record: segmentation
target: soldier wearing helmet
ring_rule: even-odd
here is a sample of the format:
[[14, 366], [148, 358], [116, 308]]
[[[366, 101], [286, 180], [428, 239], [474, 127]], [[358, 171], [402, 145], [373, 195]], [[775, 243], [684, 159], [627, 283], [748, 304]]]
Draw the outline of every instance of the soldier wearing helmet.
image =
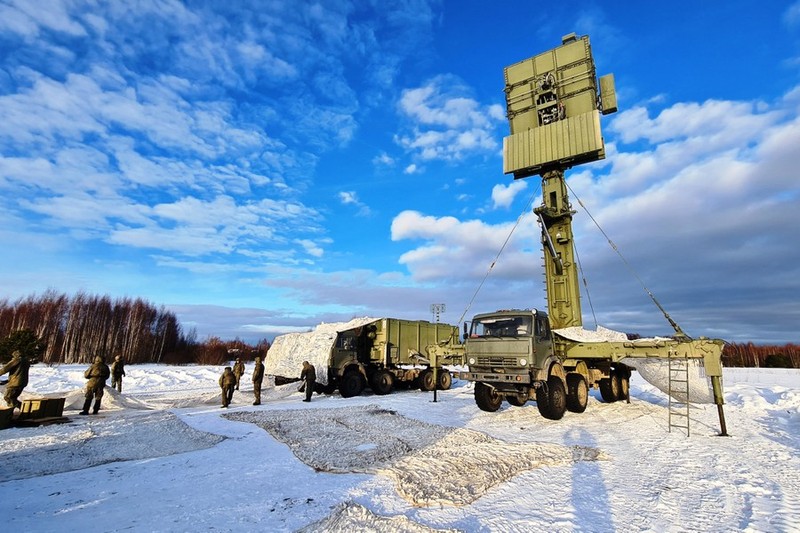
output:
[[18, 350], [15, 350], [10, 361], [0, 369], [0, 375], [8, 373], [9, 377], [5, 391], [4, 398], [8, 406], [14, 408], [21, 408], [21, 403], [18, 399], [29, 380], [29, 368], [32, 364], [36, 364], [37, 360], [33, 359], [29, 359]]
[[235, 390], [239, 390], [240, 380], [245, 371], [245, 366], [241, 359], [242, 358], [237, 358], [232, 370], [236, 378]]
[[112, 382], [111, 387], [117, 389], [120, 394], [122, 391], [122, 377], [125, 376], [124, 363], [121, 358], [118, 354], [111, 366], [111, 374]]
[[98, 413], [106, 384], [106, 381], [110, 375], [110, 368], [104, 363], [104, 358], [100, 356], [96, 356], [92, 365], [85, 371], [84, 376], [88, 381], [86, 386], [85, 399], [83, 410], [79, 413], [82, 415], [89, 415], [89, 409], [92, 405], [92, 401], [94, 398], [94, 405], [92, 410], [92, 414]]
[[253, 371], [252, 378], [255, 402], [254, 400], [253, 405], [260, 405], [261, 401], [261, 389], [264, 373], [264, 365], [261, 361], [261, 357], [255, 357], [255, 366]]

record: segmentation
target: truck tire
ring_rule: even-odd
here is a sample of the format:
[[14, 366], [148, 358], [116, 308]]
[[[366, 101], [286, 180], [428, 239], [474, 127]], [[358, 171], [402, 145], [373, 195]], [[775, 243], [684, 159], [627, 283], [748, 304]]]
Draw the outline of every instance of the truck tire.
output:
[[394, 382], [394, 377], [392, 373], [384, 369], [378, 371], [373, 374], [371, 382], [371, 388], [374, 393], [378, 395], [384, 395], [388, 394], [392, 391]]
[[339, 386], [339, 390], [342, 397], [347, 398], [360, 395], [365, 387], [365, 380], [359, 372], [354, 371], [350, 371], [345, 373]]
[[428, 368], [419, 373], [418, 379], [419, 387], [422, 391], [428, 392], [433, 391], [435, 386], [433, 370]]
[[477, 406], [482, 410], [488, 412], [496, 412], [502, 404], [503, 398], [495, 389], [481, 382], [475, 383], [474, 395]]
[[438, 390], [450, 390], [452, 383], [452, 376], [448, 370], [444, 369], [438, 369]]
[[546, 385], [536, 390], [536, 398], [537, 406], [541, 415], [545, 418], [552, 420], [560, 420], [563, 416], [566, 410], [566, 393], [563, 382], [558, 376], [551, 376], [547, 381]]
[[609, 378], [604, 378], [600, 380], [599, 387], [602, 399], [608, 403], [613, 403], [620, 399], [620, 382], [618, 374], [613, 370], [612, 370]]
[[571, 373], [567, 375], [567, 392], [566, 401], [567, 411], [578, 413], [583, 413], [587, 407], [589, 394], [587, 382], [583, 375], [575, 373]]
[[619, 379], [620, 385], [620, 393], [619, 400], [629, 400], [629, 377], [626, 375], [621, 375]]

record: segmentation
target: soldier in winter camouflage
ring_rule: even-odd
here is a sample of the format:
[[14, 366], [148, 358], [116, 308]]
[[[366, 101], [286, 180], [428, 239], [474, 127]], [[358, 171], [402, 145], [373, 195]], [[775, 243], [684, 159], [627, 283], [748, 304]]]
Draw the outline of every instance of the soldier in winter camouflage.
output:
[[235, 389], [237, 380], [230, 366], [224, 368], [224, 370], [219, 379], [219, 384], [222, 390], [222, 407], [227, 408], [231, 402], [234, 390]]
[[239, 391], [240, 380], [245, 371], [245, 366], [241, 359], [242, 358], [237, 358], [235, 363], [233, 367], [233, 372], [236, 378], [235, 389]]
[[117, 355], [114, 362], [111, 366], [111, 372], [112, 382], [111, 387], [117, 389], [120, 394], [122, 390], [122, 377], [125, 376], [124, 363], [119, 355]]
[[83, 415], [88, 415], [93, 400], [94, 398], [94, 405], [92, 410], [92, 414], [97, 414], [100, 408], [101, 402], [108, 377], [110, 376], [110, 368], [104, 363], [104, 358], [100, 356], [96, 356], [92, 365], [85, 371], [84, 376], [88, 381], [86, 386], [84, 407], [80, 414]]
[[307, 361], [304, 361], [300, 379], [304, 381], [305, 397], [304, 402], [310, 402], [315, 387], [316, 375], [315, 367]]
[[29, 367], [33, 364], [37, 363], [37, 359], [29, 359], [21, 354], [20, 350], [15, 350], [12, 354], [12, 358], [0, 371], [0, 376], [8, 372], [9, 376], [5, 391], [4, 398], [8, 406], [14, 408], [21, 408], [21, 403], [18, 399], [29, 380]]
[[261, 389], [264, 373], [264, 365], [261, 361], [261, 357], [255, 357], [255, 366], [253, 371], [252, 378], [254, 394], [255, 399], [253, 405], [261, 405]]

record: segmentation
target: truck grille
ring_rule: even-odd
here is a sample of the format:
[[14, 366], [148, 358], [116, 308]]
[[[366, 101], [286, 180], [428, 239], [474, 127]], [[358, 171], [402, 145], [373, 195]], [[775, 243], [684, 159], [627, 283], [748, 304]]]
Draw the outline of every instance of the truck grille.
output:
[[490, 356], [477, 356], [477, 362], [476, 366], [485, 367], [507, 368], [512, 367], [518, 367], [518, 359], [514, 357]]

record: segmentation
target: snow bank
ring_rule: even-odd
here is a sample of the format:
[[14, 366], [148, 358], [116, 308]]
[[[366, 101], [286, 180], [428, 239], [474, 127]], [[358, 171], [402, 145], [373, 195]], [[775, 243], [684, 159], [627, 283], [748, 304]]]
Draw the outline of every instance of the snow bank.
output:
[[411, 419], [375, 405], [335, 409], [312, 409], [230, 413], [223, 416], [232, 420], [256, 424], [290, 447], [297, 458], [318, 471], [341, 473], [378, 473], [391, 478], [399, 495], [417, 507], [469, 505], [496, 486], [525, 471], [540, 467], [568, 465], [580, 461], [591, 461], [606, 458], [598, 449], [580, 446], [566, 446], [549, 443], [508, 443], [476, 431], [442, 426]]
[[317, 326], [312, 332], [286, 334], [276, 337], [267, 354], [264, 362], [265, 368], [265, 374], [290, 378], [300, 376], [303, 361], [308, 361], [315, 366], [318, 384], [328, 385], [327, 370], [331, 349], [334, 345], [339, 332], [359, 327], [381, 319], [377, 318], [362, 317], [353, 319], [347, 322], [323, 323]]

